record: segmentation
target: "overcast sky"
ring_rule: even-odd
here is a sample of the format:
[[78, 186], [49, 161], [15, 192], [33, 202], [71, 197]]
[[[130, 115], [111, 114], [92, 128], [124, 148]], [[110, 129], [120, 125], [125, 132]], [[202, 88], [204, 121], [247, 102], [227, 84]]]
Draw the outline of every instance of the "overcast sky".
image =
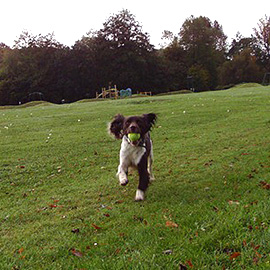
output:
[[91, 29], [98, 30], [102, 28], [104, 23], [110, 15], [117, 14], [123, 9], [128, 9], [132, 14], [136, 16], [136, 20], [142, 25], [143, 31], [150, 33], [150, 42], [157, 47], [161, 42], [161, 38], [163, 30], [170, 30], [175, 34], [179, 33], [180, 28], [185, 20], [192, 15], [196, 16], [206, 16], [212, 21], [217, 20], [223, 27], [223, 31], [228, 37], [228, 41], [235, 37], [238, 30], [243, 36], [248, 37], [253, 33], [253, 28], [256, 27], [260, 19], [270, 15], [270, 0], [249, 1], [245, 0], [229, 0], [225, 1], [209, 0], [165, 0], [138, 0], [134, 1], [128, 0], [64, 0], [1, 0], [0, 7], [0, 42], [12, 47], [14, 42], [25, 29], [34, 35], [40, 34], [44, 35], [54, 32], [56, 40], [65, 45], [71, 46]]

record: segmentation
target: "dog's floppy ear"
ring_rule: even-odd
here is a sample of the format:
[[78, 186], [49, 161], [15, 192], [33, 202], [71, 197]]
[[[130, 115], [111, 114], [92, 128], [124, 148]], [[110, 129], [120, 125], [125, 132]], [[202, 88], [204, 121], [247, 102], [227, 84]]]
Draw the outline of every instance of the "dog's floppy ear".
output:
[[147, 127], [148, 131], [151, 130], [152, 127], [155, 123], [157, 119], [157, 115], [153, 113], [148, 113], [150, 114], [145, 114], [142, 116], [146, 119], [147, 123]]
[[110, 134], [111, 134], [117, 139], [122, 139], [123, 135], [122, 129], [123, 131], [123, 126], [125, 118], [123, 115], [119, 114], [117, 114], [114, 118], [112, 122], [109, 125], [109, 130]]

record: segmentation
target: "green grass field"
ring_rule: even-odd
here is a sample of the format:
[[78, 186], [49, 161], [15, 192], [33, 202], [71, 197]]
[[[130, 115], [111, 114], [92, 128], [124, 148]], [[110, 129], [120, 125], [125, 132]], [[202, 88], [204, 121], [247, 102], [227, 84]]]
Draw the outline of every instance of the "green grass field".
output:
[[[270, 86], [243, 85], [224, 91], [158, 96], [152, 97], [75, 103], [62, 105], [42, 104], [31, 104], [21, 107], [0, 107], [0, 148], [0, 270], [41, 269], [55, 270], [64, 269], [181, 269], [221, 269], [270, 269], [270, 184]], [[133, 202], [139, 176], [134, 172], [127, 187], [120, 187], [116, 176], [120, 143], [107, 135], [107, 124], [116, 113], [127, 115], [141, 114], [150, 112], [157, 112], [159, 119], [152, 133], [154, 148], [154, 172], [156, 180], [149, 188], [144, 202]]]

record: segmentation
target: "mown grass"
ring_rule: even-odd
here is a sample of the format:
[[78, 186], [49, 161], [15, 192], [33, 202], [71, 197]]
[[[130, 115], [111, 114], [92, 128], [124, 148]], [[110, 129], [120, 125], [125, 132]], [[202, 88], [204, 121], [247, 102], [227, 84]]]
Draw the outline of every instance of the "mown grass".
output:
[[[268, 185], [260, 185], [260, 181], [270, 182], [270, 137], [269, 133], [270, 123], [270, 87], [251, 86], [247, 85], [224, 91], [179, 95], [57, 105], [48, 104], [22, 108], [17, 106], [0, 110], [1, 164], [0, 187], [0, 269], [181, 269], [179, 265], [184, 265], [189, 269], [270, 269], [270, 214]], [[128, 187], [120, 187], [115, 176], [117, 167], [120, 143], [107, 136], [107, 124], [115, 114], [133, 115], [155, 111], [159, 117], [158, 122], [152, 133], [155, 160], [154, 169], [156, 180], [149, 188], [146, 200], [140, 203], [133, 202], [137, 183], [137, 173], [132, 174]]]

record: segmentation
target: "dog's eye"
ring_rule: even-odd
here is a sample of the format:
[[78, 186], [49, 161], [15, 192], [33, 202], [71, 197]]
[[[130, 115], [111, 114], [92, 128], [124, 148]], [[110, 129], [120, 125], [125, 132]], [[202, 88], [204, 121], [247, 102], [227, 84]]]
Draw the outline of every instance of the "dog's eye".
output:
[[125, 123], [125, 127], [128, 127], [130, 125], [130, 121], [126, 121]]

